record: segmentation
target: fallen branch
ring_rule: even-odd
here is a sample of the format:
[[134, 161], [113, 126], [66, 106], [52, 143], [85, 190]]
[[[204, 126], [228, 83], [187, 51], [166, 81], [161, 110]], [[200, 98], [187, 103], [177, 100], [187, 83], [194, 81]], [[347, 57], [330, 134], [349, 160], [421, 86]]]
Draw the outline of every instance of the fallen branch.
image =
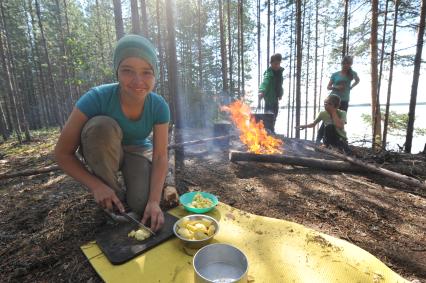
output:
[[364, 172], [368, 171], [363, 168], [364, 167], [354, 166], [350, 162], [331, 160], [306, 157], [299, 157], [287, 155], [276, 155], [257, 154], [245, 152], [234, 151], [230, 151], [229, 155], [229, 159], [231, 162], [242, 161], [250, 161], [261, 162], [276, 163], [309, 167], [318, 168], [328, 170], [343, 171], [360, 172]]
[[221, 136], [208, 138], [197, 140], [185, 142], [177, 144], [172, 144], [168, 146], [168, 149], [175, 149], [181, 147], [190, 145], [194, 145], [204, 143], [211, 141], [215, 141], [225, 139], [231, 138], [233, 136], [231, 135], [224, 135], [226, 136]]
[[326, 153], [335, 157], [342, 159], [360, 167], [364, 167], [367, 171], [379, 174], [404, 183], [410, 185], [420, 187], [426, 189], [426, 183], [411, 177], [379, 167], [375, 165], [368, 164], [356, 158], [348, 156], [326, 148], [316, 146], [312, 146], [317, 150], [321, 152]]
[[[46, 173], [58, 170], [61, 168], [57, 165], [51, 165], [53, 166], [42, 167], [44, 168], [26, 170], [10, 173], [0, 174], [0, 180], [18, 177], [35, 175], [40, 174]], [[231, 135], [225, 135], [227, 136], [222, 136], [203, 139], [186, 142], [178, 144], [172, 144], [168, 146], [168, 149], [175, 149], [180, 147], [194, 145], [203, 143], [211, 141], [218, 140], [226, 139], [231, 137]]]
[[47, 173], [53, 171], [59, 170], [61, 168], [57, 165], [51, 165], [53, 166], [49, 166], [37, 169], [32, 169], [20, 171], [13, 173], [0, 174], [0, 180], [4, 179], [15, 178], [13, 177], [29, 176], [38, 174]]

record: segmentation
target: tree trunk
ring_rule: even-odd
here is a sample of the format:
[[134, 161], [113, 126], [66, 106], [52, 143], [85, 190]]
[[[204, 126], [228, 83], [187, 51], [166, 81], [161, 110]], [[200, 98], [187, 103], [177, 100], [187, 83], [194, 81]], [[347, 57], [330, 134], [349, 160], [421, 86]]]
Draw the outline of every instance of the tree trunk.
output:
[[366, 163], [356, 158], [348, 156], [326, 148], [316, 146], [315, 149], [321, 152], [323, 152], [341, 159], [349, 162], [353, 164], [358, 166], [363, 167], [368, 170], [368, 172], [380, 174], [394, 180], [410, 185], [420, 187], [424, 189], [426, 188], [426, 185], [424, 181], [421, 181], [411, 177], [404, 175], [379, 167], [375, 165]]
[[379, 76], [378, 81], [378, 95], [380, 96], [381, 85], [382, 75], [383, 66], [385, 50], [386, 33], [387, 29], [387, 23], [388, 5], [389, 1], [388, 0], [384, 1], [386, 2], [384, 16], [384, 23], [383, 32], [381, 49], [380, 58]]
[[41, 15], [40, 8], [38, 0], [35, 0], [36, 11], [41, 38], [41, 43], [43, 50], [48, 69], [47, 71], [48, 83], [50, 88], [49, 90], [53, 99], [50, 105], [53, 109], [54, 116], [56, 125], [61, 127], [65, 123], [61, 118], [59, 104], [60, 106], [57, 96], [57, 91], [54, 80], [53, 76], [52, 65], [49, 57], [46, 40], [45, 38], [43, 24], [41, 19]]
[[113, 0], [114, 12], [114, 16], [116, 33], [116, 37], [117, 41], [122, 37], [124, 36], [124, 27], [122, 15], [122, 11], [121, 0]]
[[270, 0], [267, 0], [267, 56], [266, 61], [267, 59], [266, 66], [267, 69], [269, 65], [270, 55], [270, 17], [271, 13]]
[[4, 38], [7, 41], [9, 37], [7, 36], [5, 24], [5, 17], [3, 4], [4, 3], [0, 2], [0, 54], [2, 65], [3, 77], [5, 81], [6, 90], [9, 100], [11, 110], [12, 122], [12, 130], [15, 130], [17, 137], [19, 143], [22, 143], [21, 131], [20, 124], [17, 101], [16, 100], [16, 94], [12, 80], [13, 80], [11, 72], [10, 57], [8, 54], [11, 50], [7, 47], [11, 45], [3, 41], [3, 34], [5, 34]]
[[32, 0], [28, 0], [31, 20], [33, 38], [35, 43], [34, 45], [35, 53], [35, 57], [38, 58], [35, 62], [36, 66], [36, 72], [38, 80], [38, 89], [40, 100], [39, 102], [41, 106], [42, 118], [42, 125], [45, 127], [49, 126], [54, 120], [54, 114], [52, 113], [53, 109], [50, 108], [47, 101], [48, 91], [47, 86], [45, 82], [45, 78], [41, 64], [41, 56], [38, 43], [37, 34], [35, 30], [36, 24], [34, 16], [34, 11], [32, 5]]
[[[73, 107], [72, 95], [72, 91], [70, 83], [70, 78], [69, 74], [67, 61], [69, 56], [65, 43], [65, 37], [64, 32], [62, 28], [63, 26], [62, 19], [60, 11], [61, 11], [60, 7], [59, 0], [55, 0], [57, 11], [57, 22], [59, 29], [59, 41], [58, 43], [60, 51], [61, 57], [65, 58], [65, 62], [61, 64], [61, 84], [63, 88], [62, 94], [59, 94], [60, 100], [63, 101], [63, 107], [62, 116], [61, 120], [66, 121], [66, 120]], [[101, 58], [103, 58], [103, 49], [101, 33], [99, 35], [100, 44], [100, 48]], [[97, 16], [98, 20], [99, 20], [99, 14], [97, 10]], [[97, 4], [97, 9], [100, 7]], [[101, 26], [99, 21], [99, 28]]]
[[223, 86], [222, 90], [226, 93], [229, 89], [228, 87], [227, 70], [227, 66], [226, 45], [224, 32], [223, 15], [223, 9], [222, 0], [218, 0], [219, 8], [219, 18], [220, 36], [220, 40], [221, 60], [221, 68], [222, 76]]
[[141, 33], [141, 25], [139, 15], [138, 5], [137, 0], [130, 0], [131, 14], [132, 32], [133, 34], [137, 34], [140, 35]]
[[[310, 68], [309, 70], [310, 58], [310, 48], [311, 28], [311, 11], [309, 11], [308, 18], [307, 45], [307, 49], [306, 68], [306, 72], [305, 91], [305, 124], [308, 124], [308, 108], [309, 102], [308, 98], [309, 84], [309, 76]], [[307, 128], [305, 128], [305, 139], [307, 139]]]
[[[38, 96], [36, 83], [35, 82], [36, 78], [33, 74], [35, 62], [36, 62], [34, 44], [35, 46], [35, 41], [31, 40], [28, 40], [28, 50], [26, 56], [28, 58], [28, 62], [25, 68], [25, 72], [26, 90], [27, 96], [24, 101], [26, 102], [25, 105], [27, 110], [25, 110], [29, 117], [29, 127], [32, 129], [40, 129], [42, 126], [42, 121], [41, 121], [43, 114], [41, 110], [40, 103]], [[32, 34], [31, 30], [32, 28], [30, 19], [26, 18], [26, 33], [27, 38], [31, 38]], [[31, 13], [28, 8], [24, 0], [23, 5], [26, 12]]]
[[325, 21], [323, 37], [322, 54], [321, 62], [320, 79], [319, 91], [318, 100], [318, 113], [320, 112], [322, 103], [322, 92], [324, 73], [325, 50], [326, 42], [326, 37], [328, 29], [328, 23], [329, 22]]
[[[293, 51], [294, 49], [293, 58], [293, 74], [292, 83], [293, 87], [292, 88], [292, 96], [291, 115], [291, 135], [292, 139], [294, 137], [293, 132], [295, 130], [294, 125], [295, 121], [295, 115], [294, 115], [296, 95], [296, 83], [297, 63], [297, 51], [298, 53], [297, 44], [297, 39], [296, 37], [294, 44], [294, 46]], [[295, 23], [296, 29], [297, 27], [297, 23]], [[295, 31], [296, 33], [297, 36], [297, 31]]]
[[294, 42], [293, 37], [294, 24], [293, 26], [294, 20], [294, 4], [291, 4], [291, 8], [290, 29], [290, 35], [289, 39], [290, 41], [289, 62], [289, 75], [288, 94], [287, 115], [287, 137], [289, 137], [290, 135], [290, 128], [291, 130], [291, 134], [292, 136], [292, 130], [290, 124], [290, 118], [291, 108], [290, 110], [291, 104], [291, 92], [292, 94], [291, 88], [293, 80], [293, 76], [292, 71], [293, 67], [292, 66], [293, 60], [293, 56], [292, 56], [295, 49], [293, 43]]
[[241, 78], [242, 94], [243, 99], [245, 96], [245, 80], [244, 53], [244, 9], [243, 0], [240, 0], [240, 37], [241, 35], [240, 44], [241, 48], [240, 48], [241, 68]]
[[299, 130], [300, 122], [301, 96], [301, 81], [302, 59], [302, 0], [296, 0], [296, 24], [297, 24], [296, 28], [297, 32], [296, 39], [296, 46], [297, 52], [296, 61], [296, 98], [295, 96], [296, 104], [296, 134], [295, 138], [300, 138], [300, 128]]
[[102, 67], [106, 66], [106, 62], [104, 54], [103, 35], [101, 22], [100, 18], [101, 14], [98, 0], [95, 1], [96, 8], [96, 12], [97, 30], [97, 36], [96, 36], [98, 40], [100, 57], [101, 61], [101, 65]]
[[175, 124], [178, 129], [182, 128], [181, 114], [180, 110], [179, 99], [179, 89], [177, 77], [177, 65], [176, 50], [175, 27], [175, 0], [166, 0], [166, 17], [167, 21], [168, 51], [168, 73], [169, 93], [172, 100], [172, 114], [173, 120]]
[[422, 0], [420, 19], [418, 28], [418, 32], [416, 53], [414, 61], [414, 66], [413, 79], [412, 83], [408, 119], [406, 138], [405, 145], [405, 152], [410, 153], [412, 146], [412, 141], [414, 128], [415, 112], [417, 96], [417, 92], [420, 73], [421, 60], [422, 54], [423, 45], [425, 28], [426, 8], [426, 0]]
[[370, 42], [371, 52], [371, 86], [372, 108], [372, 114], [373, 124], [372, 139], [373, 149], [378, 149], [381, 145], [381, 131], [380, 106], [380, 102], [377, 90], [378, 90], [378, 67], [377, 69], [378, 61], [378, 48], [377, 44], [378, 22], [378, 0], [372, 0], [372, 9], [371, 32], [371, 38]]
[[395, 52], [396, 38], [397, 24], [398, 18], [399, 0], [395, 0], [394, 7], [395, 5], [394, 12], [393, 32], [392, 35], [392, 44], [390, 58], [389, 76], [388, 85], [387, 95], [386, 106], [384, 123], [382, 146], [383, 149], [386, 149], [387, 143], [387, 135], [389, 118], [389, 114], [390, 102], [392, 86], [393, 74], [394, 58]]
[[229, 66], [229, 96], [233, 96], [234, 89], [233, 74], [233, 66], [232, 47], [232, 43], [231, 24], [231, 9], [230, 4], [231, 0], [227, 0], [227, 20], [228, 26], [227, 24], [228, 32], [228, 46]]
[[7, 62], [7, 56], [5, 52], [5, 46], [2, 39], [2, 35], [0, 31], [0, 53], [3, 69], [3, 77], [5, 81], [6, 91], [8, 95], [11, 111], [10, 113], [12, 117], [12, 126], [11, 130], [15, 130], [17, 137], [19, 143], [22, 143], [20, 124], [17, 104], [15, 99], [13, 87], [12, 80], [10, 72], [9, 65]]
[[[260, 16], [261, 12], [260, 7], [260, 0], [257, 0], [257, 52], [258, 64], [257, 68], [258, 72], [258, 86], [260, 86], [261, 82], [261, 33]], [[260, 100], [259, 103], [257, 104], [260, 104]], [[229, 0], [228, 0], [228, 4], [229, 2]]]
[[[157, 46], [159, 55], [160, 75], [160, 86], [159, 93], [163, 95], [165, 95], [165, 75], [163, 54], [162, 38], [161, 36], [162, 32], [161, 27], [161, 23], [162, 19], [160, 11], [160, 1], [162, 0], [156, 0], [156, 9], [157, 31]], [[142, 8], [142, 3], [145, 0], [141, 0], [141, 10]], [[144, 27], [142, 30], [144, 34], [145, 32]], [[144, 18], [142, 13], [142, 15], [142, 21], [145, 21], [143, 20]], [[169, 97], [168, 101], [171, 101], [171, 97]], [[145, 26], [144, 22], [142, 26]]]
[[[73, 54], [72, 49], [69, 49], [69, 57], [67, 60], [70, 69], [72, 81], [76, 81], [76, 72], [72, 58], [74, 58]], [[70, 28], [69, 25], [67, 2], [69, 0], [63, 0], [65, 24], [66, 26], [66, 32], [67, 38], [71, 38]], [[80, 91], [80, 85], [78, 84], [73, 83], [71, 85], [72, 89], [71, 96], [73, 104], [79, 97]], [[106, 30], [106, 35], [108, 39], [112, 38], [109, 32], [109, 30], [108, 25], [106, 21], [106, 17], [104, 17]], [[108, 40], [109, 46], [109, 50], [112, 50], [111, 42], [112, 41]], [[104, 63], [105, 65], [105, 60]]]
[[276, 1], [278, 0], [273, 0], [273, 54], [275, 54], [276, 50], [275, 52], [276, 46]]
[[[146, 1], [144, 0], [140, 0], [141, 19], [142, 23], [142, 34], [144, 37], [148, 37], [148, 21], [147, 10]], [[155, 5], [159, 5], [159, 3], [157, 3], [161, 0], [157, 0], [156, 2], [157, 4]]]
[[[4, 8], [2, 5], [1, 10], [3, 20], [2, 24], [5, 36], [5, 50], [7, 57], [6, 63], [8, 64], [8, 70], [11, 81], [11, 93], [13, 97], [15, 104], [16, 109], [13, 109], [16, 114], [18, 118], [18, 125], [21, 131], [23, 130], [25, 135], [25, 141], [30, 141], [31, 137], [29, 131], [28, 121], [26, 116], [27, 114], [24, 109], [24, 93], [23, 89], [22, 82], [18, 83], [16, 72], [16, 68], [17, 60], [15, 60], [12, 50], [13, 49], [12, 45], [10, 41], [11, 37], [9, 28], [6, 23], [5, 18]], [[24, 52], [27, 53], [27, 51]]]
[[232, 162], [244, 161], [253, 162], [259, 162], [276, 163], [299, 166], [315, 168], [318, 168], [322, 170], [348, 171], [355, 172], [368, 172], [367, 170], [361, 167], [355, 166], [349, 162], [332, 160], [321, 159], [309, 157], [304, 157], [285, 155], [281, 155], [273, 154], [275, 155], [265, 154], [257, 154], [246, 152], [230, 151], [229, 156], [229, 160]]
[[349, 0], [344, 0], [344, 15], [343, 28], [342, 47], [342, 59], [347, 53], [347, 46], [348, 22], [348, 14]]
[[240, 98], [241, 92], [241, 58], [240, 60], [241, 52], [241, 38], [240, 19], [240, 0], [238, 0], [237, 3], [237, 74], [237, 97]]
[[5, 112], [4, 114], [3, 106], [1, 100], [0, 101], [0, 133], [3, 139], [3, 141], [5, 141], [7, 140], [9, 136], [8, 131], [6, 125]]
[[[314, 66], [314, 94], [313, 115], [313, 120], [316, 118], [317, 100], [318, 76], [318, 41], [319, 21], [318, 23], [319, 15], [319, 0], [316, 0], [315, 3], [315, 45]], [[315, 133], [316, 128], [314, 126], [312, 134], [312, 140], [315, 140]]]
[[[203, 90], [203, 66], [202, 61], [203, 63], [202, 50], [202, 4], [202, 0], [198, 0], [198, 28], [197, 32], [198, 54], [198, 85], [201, 90]], [[227, 61], [227, 57], [225, 55], [225, 62]], [[226, 51], [226, 46], [224, 48]]]

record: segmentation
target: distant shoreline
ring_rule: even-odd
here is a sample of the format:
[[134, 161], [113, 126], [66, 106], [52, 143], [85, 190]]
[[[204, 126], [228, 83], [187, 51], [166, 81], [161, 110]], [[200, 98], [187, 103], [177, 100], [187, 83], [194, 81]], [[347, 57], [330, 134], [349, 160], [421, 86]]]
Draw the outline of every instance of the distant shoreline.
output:
[[[350, 107], [371, 107], [371, 103], [362, 103], [360, 104], [350, 104]], [[409, 106], [409, 103], [391, 103], [390, 106]], [[417, 101], [416, 106], [421, 105], [426, 105], [426, 102], [418, 102]], [[281, 106], [280, 109], [287, 109], [287, 106], [285, 105], [283, 106]], [[380, 104], [381, 107], [385, 107], [387, 105], [385, 104]], [[313, 106], [308, 105], [308, 108], [313, 108]], [[306, 108], [306, 106], [304, 105], [300, 107], [302, 108]], [[255, 109], [257, 107], [251, 107]]]
[[[350, 104], [351, 107], [358, 107], [371, 106], [371, 103], [364, 103], [360, 104]], [[390, 106], [409, 106], [409, 103], [391, 103]], [[417, 102], [416, 105], [426, 105], [426, 102]], [[386, 104], [380, 104], [380, 106], [386, 106]]]

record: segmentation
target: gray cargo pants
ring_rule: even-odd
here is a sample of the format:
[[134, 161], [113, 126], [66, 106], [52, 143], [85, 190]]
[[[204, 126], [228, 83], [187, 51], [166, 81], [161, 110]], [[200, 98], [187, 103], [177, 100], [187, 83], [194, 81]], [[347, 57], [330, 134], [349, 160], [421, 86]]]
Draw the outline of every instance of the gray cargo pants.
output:
[[[107, 116], [95, 116], [86, 122], [81, 133], [81, 146], [83, 156], [86, 162], [93, 173], [114, 190], [121, 201], [126, 203], [132, 212], [136, 213], [139, 217], [142, 216], [149, 197], [152, 155], [152, 150], [139, 146], [122, 146], [121, 142], [123, 134], [121, 128], [115, 120]], [[121, 188], [117, 178], [118, 170], [122, 172], [123, 177], [126, 189]]]

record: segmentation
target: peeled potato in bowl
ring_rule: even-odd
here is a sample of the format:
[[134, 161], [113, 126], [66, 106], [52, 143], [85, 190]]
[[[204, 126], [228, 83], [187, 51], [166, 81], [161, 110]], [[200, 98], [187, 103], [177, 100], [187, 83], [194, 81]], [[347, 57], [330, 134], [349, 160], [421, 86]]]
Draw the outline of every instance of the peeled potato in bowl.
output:
[[183, 242], [185, 246], [192, 248], [199, 248], [209, 243], [212, 239], [217, 233], [219, 229], [219, 225], [217, 221], [213, 218], [209, 216], [205, 215], [189, 215], [177, 221], [174, 226], [173, 230], [176, 236]]

